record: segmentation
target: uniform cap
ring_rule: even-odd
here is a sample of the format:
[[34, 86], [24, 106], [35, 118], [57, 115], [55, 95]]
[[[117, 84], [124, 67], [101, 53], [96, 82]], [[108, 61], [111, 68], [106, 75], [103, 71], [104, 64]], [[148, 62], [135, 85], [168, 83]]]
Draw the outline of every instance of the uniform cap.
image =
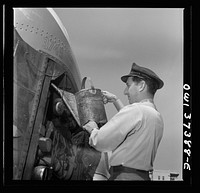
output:
[[129, 77], [133, 77], [135, 76], [143, 78], [147, 78], [152, 80], [156, 82], [158, 87], [157, 89], [159, 89], [163, 87], [164, 83], [153, 71], [147, 68], [143, 67], [140, 66], [135, 63], [133, 63], [132, 66], [130, 73], [127, 75], [122, 76], [121, 79], [122, 81], [126, 83], [126, 82], [128, 78]]

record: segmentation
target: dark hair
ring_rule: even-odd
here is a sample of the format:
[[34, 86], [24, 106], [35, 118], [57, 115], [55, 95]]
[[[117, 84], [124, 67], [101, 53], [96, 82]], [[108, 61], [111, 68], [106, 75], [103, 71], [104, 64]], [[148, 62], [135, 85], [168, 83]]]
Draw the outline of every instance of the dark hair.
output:
[[141, 82], [143, 79], [145, 81], [148, 87], [148, 90], [150, 94], [154, 95], [158, 87], [158, 84], [153, 79], [140, 77], [136, 76], [132, 77], [132, 80], [137, 83]]

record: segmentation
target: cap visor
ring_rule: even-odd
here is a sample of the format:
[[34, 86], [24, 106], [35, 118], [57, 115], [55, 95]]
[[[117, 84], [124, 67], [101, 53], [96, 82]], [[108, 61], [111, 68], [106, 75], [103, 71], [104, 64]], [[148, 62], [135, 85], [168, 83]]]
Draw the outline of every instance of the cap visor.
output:
[[130, 75], [129, 75], [124, 75], [126, 76], [122, 76], [121, 79], [122, 81], [126, 83], [126, 82], [129, 76], [130, 78]]

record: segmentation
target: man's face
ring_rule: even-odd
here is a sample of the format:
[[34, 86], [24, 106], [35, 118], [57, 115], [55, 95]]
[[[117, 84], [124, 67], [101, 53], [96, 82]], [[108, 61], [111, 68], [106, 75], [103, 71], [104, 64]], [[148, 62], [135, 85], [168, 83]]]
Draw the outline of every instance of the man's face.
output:
[[124, 91], [124, 95], [127, 95], [128, 99], [130, 104], [137, 102], [138, 102], [138, 98], [139, 90], [138, 84], [132, 80], [132, 77], [128, 77], [126, 84], [126, 87]]

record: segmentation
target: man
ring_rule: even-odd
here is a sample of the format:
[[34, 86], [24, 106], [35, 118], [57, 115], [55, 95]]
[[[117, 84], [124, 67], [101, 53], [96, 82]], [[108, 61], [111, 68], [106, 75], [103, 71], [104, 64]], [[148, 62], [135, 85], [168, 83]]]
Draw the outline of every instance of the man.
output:
[[[99, 151], [104, 152], [112, 152], [109, 160], [110, 170], [109, 169], [110, 175], [109, 180], [150, 180], [149, 175], [149, 171], [153, 170], [153, 163], [156, 155], [157, 149], [163, 134], [163, 128], [164, 126], [162, 118], [160, 114], [155, 107], [153, 99], [157, 90], [163, 87], [164, 83], [154, 72], [147, 68], [145, 68], [133, 63], [130, 73], [121, 77], [121, 80], [126, 83], [126, 87], [124, 93], [128, 98], [130, 104], [124, 107], [120, 100], [114, 95], [108, 92], [102, 92], [104, 98], [104, 102], [113, 102], [119, 112], [113, 117], [103, 126], [102, 126], [100, 130], [95, 122], [91, 121], [82, 127], [90, 133], [89, 144]], [[100, 171], [96, 173], [103, 175]], [[109, 174], [105, 174], [107, 178]], [[98, 171], [100, 166], [99, 165], [97, 169]]]

